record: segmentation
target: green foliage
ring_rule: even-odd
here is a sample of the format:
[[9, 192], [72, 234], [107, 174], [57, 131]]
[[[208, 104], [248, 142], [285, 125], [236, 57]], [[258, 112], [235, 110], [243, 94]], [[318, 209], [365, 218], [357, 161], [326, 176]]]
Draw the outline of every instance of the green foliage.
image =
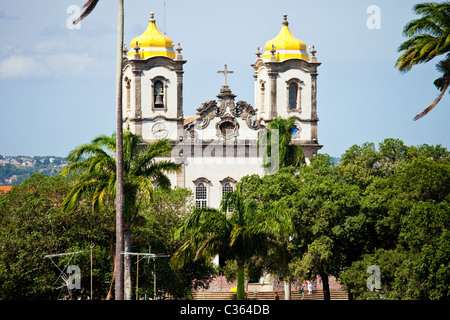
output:
[[[94, 299], [105, 298], [111, 284], [115, 245], [114, 201], [115, 193], [115, 136], [98, 136], [89, 144], [78, 147], [70, 153], [68, 158], [72, 163], [54, 178], [41, 175], [36, 175], [0, 197], [0, 213], [1, 222], [0, 245], [2, 249], [0, 253], [0, 299], [60, 299], [60, 290], [55, 290], [59, 272], [49, 259], [42, 258], [49, 254], [89, 250], [93, 244], [94, 265], [93, 272]], [[139, 137], [126, 132], [124, 136], [124, 160], [125, 210], [128, 223], [136, 222], [134, 251], [146, 252], [151, 245], [153, 251], [172, 255], [182, 243], [173, 240], [173, 232], [192, 208], [191, 191], [184, 189], [168, 189], [170, 182], [164, 173], [177, 171], [180, 166], [167, 161], [154, 160], [169, 153], [171, 147], [166, 140], [157, 142], [145, 148], [141, 148]], [[181, 270], [173, 270], [168, 267], [168, 259], [161, 259], [156, 264], [158, 276], [157, 288], [158, 294], [168, 293], [177, 298], [186, 297], [192, 287], [206, 285], [214, 271], [201, 260], [187, 265]], [[73, 256], [72, 262], [81, 267], [83, 291], [74, 293], [86, 297], [90, 288], [90, 268], [89, 253]], [[144, 263], [139, 277], [141, 282], [140, 291], [153, 297], [153, 268]], [[66, 266], [67, 258], [61, 257], [55, 261], [62, 270]], [[158, 182], [160, 188], [153, 190], [153, 182]]]
[[[81, 196], [77, 206], [70, 212], [61, 211], [62, 202], [77, 182], [59, 175], [55, 177], [36, 174], [4, 195], [0, 195], [0, 280], [0, 299], [59, 299], [65, 294], [58, 288], [63, 282], [57, 280], [61, 272], [44, 255], [89, 250], [93, 244], [93, 299], [104, 299], [110, 287], [113, 267], [114, 243], [114, 203], [107, 203], [102, 211], [93, 211], [90, 205], [93, 190]], [[172, 255], [183, 243], [173, 238], [174, 230], [192, 210], [192, 194], [190, 190], [178, 188], [168, 189], [156, 188], [151, 206], [143, 207], [133, 232], [134, 238], [133, 252], [148, 252], [150, 246], [152, 252]], [[190, 263], [181, 269], [171, 269], [166, 258], [160, 258], [156, 263], [158, 295], [168, 294], [175, 298], [183, 298], [188, 297], [192, 288], [205, 287], [215, 272], [213, 268], [206, 266], [204, 260]], [[90, 296], [90, 254], [87, 252], [73, 257], [71, 263], [79, 266], [81, 270], [81, 290], [74, 290], [73, 295], [83, 298]], [[153, 297], [153, 261], [144, 259], [140, 262], [139, 283], [140, 298], [145, 294], [149, 297]], [[61, 270], [66, 267], [67, 257], [53, 258]], [[136, 269], [133, 267], [133, 279], [136, 279]]]
[[[328, 155], [320, 155], [312, 161], [310, 165], [297, 168], [287, 167], [270, 176], [259, 177], [255, 175], [244, 177], [240, 183], [247, 198], [256, 200], [262, 209], [262, 203], [279, 203], [292, 214], [295, 231], [287, 242], [281, 235], [275, 239], [289, 262], [287, 268], [272, 261], [270, 253], [265, 256], [264, 261], [256, 261], [264, 270], [274, 272], [283, 277], [313, 278], [316, 274], [337, 276], [354, 298], [421, 299], [449, 299], [448, 279], [449, 275], [449, 219], [450, 153], [440, 146], [407, 146], [399, 139], [386, 139], [376, 148], [374, 143], [366, 143], [360, 146], [354, 145], [345, 152], [340, 163], [335, 165]], [[383, 286], [381, 294], [367, 292], [366, 281], [369, 275], [365, 271], [373, 263], [381, 268]]]
[[398, 51], [403, 53], [397, 60], [395, 66], [402, 72], [407, 72], [415, 65], [428, 62], [438, 56], [445, 54], [446, 58], [438, 62], [436, 69], [443, 75], [434, 81], [434, 84], [440, 92], [438, 98], [422, 111], [414, 117], [414, 120], [418, 120], [432, 110], [440, 101], [450, 85], [450, 1], [441, 3], [431, 2], [423, 3], [419, 3], [413, 6], [414, 12], [422, 16], [421, 18], [412, 20], [404, 26], [403, 35], [409, 38], [399, 46]]
[[[100, 298], [107, 290], [111, 273], [109, 261], [109, 249], [112, 229], [111, 220], [106, 213], [95, 215], [91, 214], [88, 208], [81, 206], [70, 214], [61, 213], [60, 206], [70, 187], [70, 182], [60, 177], [51, 177], [40, 174], [35, 174], [21, 184], [12, 188], [10, 192], [0, 196], [0, 263], [0, 299], [56, 299], [62, 292], [55, 287], [61, 285], [60, 281], [55, 283], [59, 276], [59, 272], [49, 259], [44, 259], [44, 255], [84, 250], [89, 250], [90, 246], [94, 244], [94, 263], [93, 270], [95, 277], [93, 297]], [[85, 296], [90, 290], [90, 267], [89, 254], [76, 256], [72, 261], [81, 268], [83, 292]], [[65, 266], [66, 260], [62, 258], [55, 261], [62, 270]], [[81, 294], [78, 290], [75, 294]]]
[[233, 260], [237, 262], [237, 299], [241, 301], [244, 297], [244, 266], [254, 257], [264, 257], [270, 249], [275, 249], [278, 253], [282, 252], [274, 238], [281, 234], [288, 235], [292, 232], [292, 226], [290, 213], [284, 210], [282, 205], [277, 202], [273, 205], [263, 204], [262, 210], [258, 210], [258, 202], [245, 196], [242, 191], [242, 187], [239, 183], [234, 191], [226, 194], [222, 200], [220, 210], [214, 209], [196, 209], [190, 214], [176, 233], [176, 239], [183, 239], [184, 243], [171, 259], [171, 266], [180, 268], [193, 261], [203, 258], [209, 261], [218, 253], [226, 260]]
[[[303, 149], [300, 145], [291, 143], [292, 137], [292, 131], [295, 124], [295, 118], [284, 119], [280, 116], [270, 122], [268, 126], [268, 131], [260, 137], [261, 138], [257, 141], [257, 145], [264, 145], [267, 149], [263, 161], [263, 166], [266, 170], [274, 172], [281, 168], [290, 167], [288, 166], [298, 167], [306, 164]], [[272, 163], [275, 157], [278, 157], [278, 163]], [[276, 146], [272, 145], [273, 140], [275, 140]]]
[[448, 40], [450, 27], [449, 23], [450, 9], [450, 2], [443, 2], [441, 3], [431, 2], [425, 3], [414, 4], [413, 9], [415, 13], [422, 16], [407, 23], [404, 28], [403, 33], [408, 39], [399, 46], [398, 51], [403, 52], [396, 62], [396, 67], [401, 71], [407, 71], [417, 64], [429, 61], [435, 57], [443, 54], [447, 54], [450, 50], [450, 43]]
[[[407, 146], [399, 139], [387, 139], [376, 146], [371, 143], [353, 146], [346, 151], [339, 164], [334, 164], [332, 158], [321, 154], [307, 166], [285, 166], [273, 175], [243, 177], [234, 192], [224, 196], [220, 210], [194, 210], [191, 190], [158, 188], [151, 192], [152, 202], [144, 201], [134, 221], [132, 251], [170, 254], [172, 259], [141, 260], [138, 279], [140, 295], [153, 296], [153, 267], [157, 270], [157, 295], [169, 294], [175, 298], [188, 298], [191, 288], [206, 287], [217, 270], [207, 265], [218, 252], [228, 265], [220, 271], [238, 279], [239, 287], [243, 287], [245, 269], [247, 279], [256, 278], [264, 272], [275, 273], [286, 280], [298, 277], [304, 279], [313, 278], [316, 274], [336, 276], [355, 299], [450, 299], [450, 264], [450, 195], [450, 153], [441, 146]], [[94, 299], [104, 298], [109, 288], [112, 272], [112, 254], [114, 250], [114, 206], [112, 194], [105, 198], [102, 210], [92, 210], [92, 199], [98, 193], [95, 188], [85, 188], [70, 211], [61, 211], [63, 201], [80, 181], [74, 165], [74, 177], [34, 175], [0, 198], [0, 299], [57, 299], [60, 292], [54, 283], [60, 273], [44, 256], [48, 254], [85, 250], [94, 243]], [[81, 267], [83, 292], [78, 292], [82, 297], [89, 293], [89, 255], [77, 255], [72, 261]], [[380, 266], [382, 289], [378, 292], [368, 292], [366, 285], [369, 265]], [[90, 162], [92, 173], [104, 167], [108, 160], [98, 159]], [[61, 258], [57, 263], [62, 268], [68, 260]], [[132, 278], [136, 280], [136, 269], [132, 268]], [[238, 297], [242, 298], [243, 291], [238, 289]]]
[[[167, 160], [156, 161], [157, 158], [168, 155], [172, 148], [166, 139], [157, 141], [145, 148], [141, 148], [142, 138], [125, 130], [123, 137], [123, 166], [124, 196], [124, 220], [127, 225], [131, 225], [138, 215], [139, 210], [144, 203], [149, 204], [153, 196], [153, 183], [157, 183], [162, 187], [167, 189], [170, 185], [170, 181], [166, 174], [180, 170], [180, 165]], [[116, 163], [114, 155], [116, 148], [116, 135], [108, 136], [102, 135], [95, 138], [88, 144], [82, 145], [72, 150], [66, 160], [73, 162], [59, 173], [64, 176], [69, 176], [73, 174], [78, 174], [77, 180], [63, 204], [63, 209], [70, 212], [77, 204], [81, 195], [86, 192], [93, 192], [92, 203], [93, 210], [102, 210], [108, 200], [115, 199], [116, 189]]]
[[[166, 255], [173, 255], [183, 242], [174, 238], [175, 230], [193, 210], [193, 203], [192, 190], [176, 187], [173, 189], [156, 188], [152, 202], [145, 210], [141, 211], [141, 216], [133, 231], [134, 243], [133, 248], [133, 252], [148, 252], [149, 247], [153, 253], [158, 253]], [[169, 294], [176, 299], [188, 297], [193, 288], [205, 287], [215, 272], [214, 268], [207, 266], [203, 260], [189, 263], [179, 270], [169, 266], [170, 258], [158, 258], [155, 264], [157, 276], [157, 295], [162, 297], [165, 294]], [[140, 264], [139, 285], [141, 296], [142, 297], [144, 293], [153, 298], [154, 290], [153, 273], [154, 261], [145, 259]]]
[[[362, 276], [363, 269], [372, 264], [378, 265], [381, 269], [383, 286], [381, 296], [388, 299], [448, 299], [450, 292], [448, 285], [450, 255], [449, 254], [448, 230], [450, 219], [449, 193], [450, 183], [450, 153], [439, 145], [435, 147], [426, 145], [415, 147], [405, 147], [402, 142], [389, 139], [380, 144], [380, 151], [372, 149], [366, 153], [362, 152], [353, 157], [354, 154], [346, 154], [338, 169], [345, 178], [361, 186], [364, 191], [360, 200], [361, 212], [366, 222], [365, 233], [368, 240], [364, 254], [341, 273], [342, 281], [355, 298], [380, 298], [377, 294], [366, 292], [363, 282], [367, 275]], [[356, 168], [365, 174], [366, 180], [354, 179], [348, 173]], [[385, 162], [375, 170], [366, 164], [374, 160]]]

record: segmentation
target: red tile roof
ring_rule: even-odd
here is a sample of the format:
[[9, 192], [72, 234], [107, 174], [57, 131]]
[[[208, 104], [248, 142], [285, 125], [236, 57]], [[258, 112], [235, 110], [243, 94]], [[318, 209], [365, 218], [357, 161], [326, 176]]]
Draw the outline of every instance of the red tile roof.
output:
[[0, 193], [7, 193], [12, 187], [13, 186], [0, 186]]

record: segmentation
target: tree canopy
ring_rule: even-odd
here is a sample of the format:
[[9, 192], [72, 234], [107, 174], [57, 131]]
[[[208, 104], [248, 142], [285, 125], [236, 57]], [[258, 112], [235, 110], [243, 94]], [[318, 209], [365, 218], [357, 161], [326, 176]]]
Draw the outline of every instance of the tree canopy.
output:
[[335, 275], [354, 298], [363, 298], [371, 295], [366, 289], [367, 269], [371, 264], [380, 266], [383, 287], [375, 296], [396, 299], [448, 299], [450, 293], [448, 285], [450, 249], [448, 228], [450, 220], [449, 194], [450, 180], [450, 153], [440, 146], [407, 146], [399, 139], [386, 139], [376, 148], [373, 143], [352, 146], [345, 152], [340, 163], [335, 166], [327, 155], [320, 155], [312, 161], [310, 166], [280, 169], [275, 175], [260, 177], [255, 175], [244, 177], [240, 183], [247, 197], [262, 202], [282, 202], [292, 214], [296, 232], [289, 242], [283, 241], [289, 257], [289, 267], [283, 270], [278, 267], [277, 273], [307, 279], [313, 278], [317, 274], [321, 275], [326, 296], [327, 275]]
[[[386, 139], [377, 146], [372, 143], [351, 146], [343, 155], [340, 163], [335, 164], [328, 155], [319, 155], [307, 166], [285, 166], [272, 175], [242, 177], [234, 192], [225, 196], [220, 209], [194, 210], [191, 190], [179, 188], [153, 190], [153, 201], [144, 205], [135, 220], [133, 252], [164, 253], [181, 259], [179, 265], [169, 264], [170, 259], [158, 259], [155, 265], [158, 276], [156, 295], [170, 294], [174, 298], [186, 297], [194, 286], [207, 286], [215, 270], [208, 265], [212, 256], [219, 253], [242, 269], [242, 261], [250, 265], [253, 276], [266, 271], [286, 280], [314, 278], [318, 273], [322, 278], [326, 297], [327, 275], [335, 275], [354, 299], [448, 299], [450, 275], [450, 194], [450, 153], [440, 145], [407, 146], [400, 139]], [[86, 250], [93, 244], [94, 299], [104, 298], [111, 285], [114, 251], [114, 201], [106, 201], [102, 210], [92, 210], [93, 188], [81, 195], [72, 211], [61, 211], [63, 201], [79, 181], [76, 177], [52, 177], [36, 174], [0, 197], [0, 299], [57, 299], [61, 293], [54, 286], [60, 272], [44, 256], [49, 254]], [[132, 279], [139, 278], [139, 294], [154, 295], [152, 260], [141, 262], [138, 276], [133, 269]], [[75, 294], [85, 297], [90, 293], [88, 256], [78, 255], [74, 261], [81, 269], [83, 290]], [[381, 288], [373, 292], [367, 289], [368, 266], [377, 265], [381, 273]], [[61, 259], [58, 266], [64, 267], [67, 260]]]
[[[101, 213], [92, 213], [84, 203], [77, 207], [70, 215], [61, 211], [60, 207], [64, 198], [69, 191], [71, 182], [59, 176], [51, 177], [36, 173], [19, 185], [14, 187], [7, 193], [0, 196], [0, 264], [0, 299], [56, 299], [62, 297], [61, 289], [57, 289], [62, 283], [58, 279], [60, 272], [49, 260], [43, 257], [47, 255], [90, 250], [93, 245], [93, 273], [95, 274], [93, 286], [93, 299], [99, 299], [105, 296], [110, 283], [112, 270], [109, 260], [112, 235], [114, 231], [113, 222], [110, 209]], [[89, 275], [91, 271], [89, 259], [89, 253], [74, 256], [72, 262], [81, 268], [81, 284], [84, 291], [73, 292], [75, 296], [80, 295], [85, 298], [90, 292], [90, 280]], [[54, 260], [60, 268], [64, 268], [67, 261], [66, 257]]]
[[175, 267], [181, 267], [190, 262], [204, 257], [208, 263], [215, 255], [219, 254], [228, 260], [237, 261], [237, 299], [244, 300], [244, 266], [254, 257], [264, 257], [272, 249], [278, 250], [279, 246], [275, 239], [278, 235], [289, 234], [291, 229], [291, 217], [280, 204], [265, 205], [263, 210], [257, 210], [257, 202], [246, 197], [239, 186], [234, 191], [226, 194], [222, 200], [220, 210], [214, 209], [196, 209], [187, 217], [185, 221], [177, 231], [177, 236], [185, 242], [171, 259], [171, 264]]

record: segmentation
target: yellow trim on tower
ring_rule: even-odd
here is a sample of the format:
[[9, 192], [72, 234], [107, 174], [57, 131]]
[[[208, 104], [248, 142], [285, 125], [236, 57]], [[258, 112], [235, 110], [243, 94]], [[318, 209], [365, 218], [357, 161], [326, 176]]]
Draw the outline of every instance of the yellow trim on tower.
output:
[[[135, 38], [131, 42], [131, 47], [133, 50], [136, 46], [136, 41], [142, 50], [139, 50], [141, 59], [144, 59], [155, 56], [165, 56], [173, 59], [175, 58], [175, 54], [173, 46], [173, 40], [166, 36], [161, 33], [157, 28], [155, 22], [153, 18], [154, 13], [151, 13], [151, 19], [149, 20], [149, 24], [147, 28], [143, 34]], [[135, 56], [135, 51], [130, 50], [129, 55], [131, 57]]]
[[274, 45], [276, 50], [275, 55], [277, 61], [295, 58], [304, 60], [308, 61], [309, 56], [306, 50], [306, 43], [294, 37], [288, 28], [287, 15], [285, 15], [282, 27], [279, 33], [274, 39], [267, 41], [265, 45], [263, 59], [269, 60], [271, 56], [272, 45]]

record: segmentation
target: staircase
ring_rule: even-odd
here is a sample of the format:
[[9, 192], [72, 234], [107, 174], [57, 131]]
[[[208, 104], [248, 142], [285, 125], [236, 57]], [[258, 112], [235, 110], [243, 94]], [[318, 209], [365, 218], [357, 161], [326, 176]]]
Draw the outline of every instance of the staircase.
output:
[[[309, 294], [307, 290], [304, 295], [304, 300], [324, 300], [323, 290], [316, 290]], [[330, 300], [348, 300], [348, 293], [344, 291], [338, 290], [331, 290], [330, 293]], [[256, 296], [256, 300], [274, 300], [274, 292], [259, 292]], [[300, 293], [292, 291], [291, 294], [291, 300], [301, 300], [302, 297]], [[280, 300], [285, 300], [284, 291], [279, 291], [278, 294]], [[248, 293], [249, 299], [254, 299], [254, 294]]]
[[192, 295], [192, 299], [195, 300], [232, 300], [232, 298], [235, 294], [235, 292], [193, 292]]
[[[231, 300], [235, 292], [192, 292], [193, 300]], [[340, 290], [330, 290], [330, 296], [331, 300], [348, 300], [348, 293], [344, 291]], [[323, 290], [316, 290], [309, 294], [307, 290], [304, 295], [304, 300], [324, 300], [323, 295]], [[268, 291], [257, 292], [256, 300], [274, 300], [274, 292]], [[301, 294], [297, 292], [291, 291], [291, 300], [301, 300]], [[248, 292], [247, 296], [249, 300], [255, 300], [255, 292]], [[284, 300], [284, 291], [277, 291], [280, 300]]]

